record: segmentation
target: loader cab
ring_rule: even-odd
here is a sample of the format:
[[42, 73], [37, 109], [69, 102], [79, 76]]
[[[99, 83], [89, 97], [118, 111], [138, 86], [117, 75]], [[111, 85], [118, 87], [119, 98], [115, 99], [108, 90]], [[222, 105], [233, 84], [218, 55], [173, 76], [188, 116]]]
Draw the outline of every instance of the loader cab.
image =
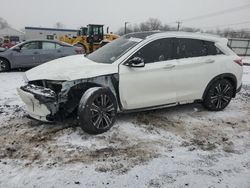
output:
[[89, 28], [85, 27], [81, 27], [77, 32], [77, 36], [86, 36], [87, 34], [87, 29]]
[[103, 39], [104, 34], [103, 33], [103, 25], [99, 25], [89, 24], [87, 27], [87, 41], [88, 43], [92, 43], [101, 42]]

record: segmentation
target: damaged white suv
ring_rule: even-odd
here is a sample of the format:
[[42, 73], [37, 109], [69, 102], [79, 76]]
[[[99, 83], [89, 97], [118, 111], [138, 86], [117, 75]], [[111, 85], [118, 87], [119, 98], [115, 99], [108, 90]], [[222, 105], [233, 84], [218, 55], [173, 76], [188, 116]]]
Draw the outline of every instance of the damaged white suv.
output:
[[175, 32], [142, 32], [125, 35], [85, 57], [81, 55], [70, 56], [52, 61], [32, 69], [26, 72], [25, 77], [27, 84], [18, 89], [18, 93], [27, 107], [27, 110], [31, 117], [44, 121], [52, 121], [66, 117], [76, 111], [79, 124], [86, 132], [93, 134], [101, 133], [108, 130], [114, 124], [117, 112], [126, 112], [160, 108], [199, 101], [209, 110], [213, 110], [217, 111], [225, 108], [240, 89], [243, 69], [241, 60], [227, 45], [227, 39], [221, 38], [214, 36], [193, 33]]

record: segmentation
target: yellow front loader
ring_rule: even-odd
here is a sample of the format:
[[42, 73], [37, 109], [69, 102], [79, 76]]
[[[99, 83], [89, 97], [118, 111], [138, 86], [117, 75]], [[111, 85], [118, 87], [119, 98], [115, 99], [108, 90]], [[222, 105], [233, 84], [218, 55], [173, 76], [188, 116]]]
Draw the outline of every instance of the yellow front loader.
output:
[[82, 47], [84, 53], [91, 53], [104, 45], [118, 38], [120, 36], [110, 33], [112, 34], [104, 34], [103, 29], [103, 25], [89, 24], [87, 27], [87, 28], [82, 27], [78, 32], [77, 37], [71, 38], [66, 36], [60, 37], [60, 41], [61, 41], [77, 46]]

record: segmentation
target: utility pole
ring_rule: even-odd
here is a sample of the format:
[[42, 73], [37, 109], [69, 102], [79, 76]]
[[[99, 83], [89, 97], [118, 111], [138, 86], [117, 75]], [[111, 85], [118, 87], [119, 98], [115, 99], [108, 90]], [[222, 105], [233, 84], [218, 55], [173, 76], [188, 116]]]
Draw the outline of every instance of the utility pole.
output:
[[179, 21], [175, 22], [178, 24], [177, 27], [177, 31], [181, 30], [180, 29], [180, 24], [183, 23]]
[[124, 34], [128, 33], [127, 32], [127, 24], [130, 22], [125, 22]]

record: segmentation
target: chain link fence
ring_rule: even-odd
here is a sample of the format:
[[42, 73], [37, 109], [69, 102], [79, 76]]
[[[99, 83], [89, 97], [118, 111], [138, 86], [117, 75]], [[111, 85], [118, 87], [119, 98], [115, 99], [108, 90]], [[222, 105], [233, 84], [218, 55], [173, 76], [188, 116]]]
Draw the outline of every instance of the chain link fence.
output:
[[237, 55], [242, 56], [250, 56], [250, 39], [233, 38], [229, 38], [231, 39], [228, 39], [228, 44]]

